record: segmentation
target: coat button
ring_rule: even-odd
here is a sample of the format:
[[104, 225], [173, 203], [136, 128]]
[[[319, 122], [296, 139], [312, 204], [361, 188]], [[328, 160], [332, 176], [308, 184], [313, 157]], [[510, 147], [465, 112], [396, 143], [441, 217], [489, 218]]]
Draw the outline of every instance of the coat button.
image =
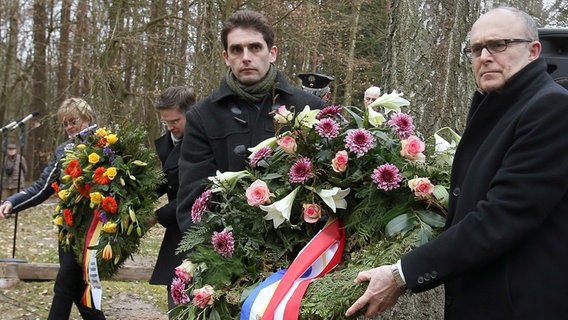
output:
[[430, 274], [432, 278], [433, 279], [437, 278], [438, 274], [437, 271], [432, 271]]
[[460, 194], [460, 189], [461, 188], [457, 187], [452, 191], [452, 195], [456, 197], [458, 197]]
[[425, 281], [429, 281], [431, 280], [431, 276], [430, 273], [425, 273], [424, 278]]
[[237, 145], [233, 150], [234, 154], [235, 154], [239, 156], [247, 156], [247, 152], [248, 152], [245, 146], [243, 145]]
[[419, 284], [423, 284], [425, 280], [423, 276], [419, 276], [417, 279], [417, 281]]

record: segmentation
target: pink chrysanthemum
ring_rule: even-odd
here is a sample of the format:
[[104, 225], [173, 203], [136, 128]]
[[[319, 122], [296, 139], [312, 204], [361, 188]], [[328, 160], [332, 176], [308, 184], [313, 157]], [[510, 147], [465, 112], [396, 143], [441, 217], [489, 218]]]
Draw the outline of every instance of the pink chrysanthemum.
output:
[[338, 114], [340, 114], [342, 107], [338, 105], [334, 106], [330, 106], [326, 107], [319, 112], [316, 116], [317, 119], [321, 119]]
[[315, 175], [311, 172], [312, 164], [309, 158], [304, 157], [297, 160], [295, 164], [290, 168], [289, 181], [293, 183], [304, 183], [308, 179]]
[[387, 191], [393, 189], [399, 188], [402, 177], [400, 173], [398, 168], [394, 165], [387, 163], [376, 168], [371, 176], [373, 180], [377, 185], [377, 188]]
[[338, 123], [334, 120], [330, 118], [321, 119], [319, 123], [315, 125], [315, 129], [318, 134], [322, 137], [325, 138], [332, 139], [338, 136], [340, 129], [340, 127]]
[[185, 291], [185, 285], [183, 281], [179, 278], [175, 277], [172, 282], [170, 292], [171, 290], [171, 295], [173, 300], [176, 305], [184, 305], [190, 302], [191, 301], [189, 297]]
[[348, 131], [345, 140], [345, 147], [354, 153], [358, 155], [362, 155], [369, 151], [370, 149], [374, 147], [375, 139], [373, 135], [369, 131], [365, 129], [354, 129]]
[[208, 208], [208, 202], [211, 198], [213, 194], [211, 190], [206, 190], [206, 191], [202, 193], [200, 197], [196, 199], [192, 207], [192, 219], [193, 223], [197, 223], [201, 221], [203, 214]]
[[261, 160], [269, 158], [272, 154], [272, 149], [267, 146], [260, 149], [255, 153], [250, 161], [250, 163], [252, 167], [256, 167]]
[[221, 231], [223, 232], [214, 232], [212, 238], [212, 243], [217, 253], [224, 257], [229, 257], [233, 255], [234, 249], [234, 241], [232, 233], [226, 230]]
[[414, 134], [415, 126], [413, 125], [413, 121], [410, 115], [403, 113], [398, 112], [392, 115], [390, 120], [388, 121], [388, 125], [396, 130], [395, 134], [403, 140], [409, 136]]

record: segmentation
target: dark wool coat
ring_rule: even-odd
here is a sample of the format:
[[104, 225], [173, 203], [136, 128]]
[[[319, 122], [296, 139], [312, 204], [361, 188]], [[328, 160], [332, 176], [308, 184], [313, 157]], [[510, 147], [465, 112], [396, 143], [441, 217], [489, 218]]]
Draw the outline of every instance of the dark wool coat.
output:
[[282, 74], [278, 72], [275, 89], [272, 93], [266, 96], [262, 102], [257, 105], [234, 94], [223, 79], [219, 88], [188, 111], [186, 115], [187, 119], [180, 160], [180, 184], [177, 215], [179, 225], [182, 231], [187, 230], [192, 223], [191, 216], [191, 209], [195, 200], [203, 191], [203, 182], [210, 176], [214, 176], [217, 170], [221, 172], [230, 171], [239, 171], [244, 169], [249, 155], [248, 148], [253, 147], [262, 141], [275, 135], [272, 111], [283, 105], [289, 107], [293, 106], [302, 111], [307, 104], [312, 109], [320, 109], [324, 104], [322, 100], [313, 95], [292, 86], [285, 80]]
[[176, 214], [177, 200], [177, 194], [179, 186], [179, 176], [178, 163], [180, 152], [181, 142], [174, 146], [170, 132], [155, 140], [155, 145], [158, 156], [162, 164], [162, 168], [166, 176], [167, 183], [159, 190], [161, 194], [167, 193], [168, 203], [156, 211], [158, 222], [166, 229], [154, 270], [150, 280], [150, 284], [155, 284], [170, 285], [174, 276], [174, 269], [181, 264], [186, 254], [174, 254], [182, 237], [182, 234], [177, 223]]
[[402, 257], [402, 269], [408, 288], [417, 293], [445, 283], [445, 295], [446, 319], [548, 319], [568, 319], [568, 137], [568, 91], [555, 83], [546, 71], [547, 67], [543, 59], [539, 57], [507, 81], [504, 88], [485, 95], [475, 94], [462, 140], [459, 144], [453, 164], [448, 218], [445, 231], [431, 242]]

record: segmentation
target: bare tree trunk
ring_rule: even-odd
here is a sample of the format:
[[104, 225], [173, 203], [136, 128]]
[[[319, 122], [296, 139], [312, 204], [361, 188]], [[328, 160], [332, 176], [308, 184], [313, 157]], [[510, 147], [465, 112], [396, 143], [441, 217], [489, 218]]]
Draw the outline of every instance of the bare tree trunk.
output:
[[86, 62], [88, 61], [84, 55], [86, 43], [88, 38], [87, 13], [87, 0], [79, 0], [75, 17], [75, 25], [73, 43], [73, 53], [71, 58], [70, 85], [71, 88], [70, 93], [71, 96], [77, 96], [82, 97], [87, 91], [91, 83], [86, 78], [84, 69], [87, 69], [88, 65]]
[[68, 86], [68, 78], [69, 80], [68, 72], [69, 68], [68, 67], [70, 43], [70, 13], [72, 1], [70, 0], [62, 0], [60, 33], [58, 72], [57, 80], [58, 84], [57, 90], [56, 101], [59, 103], [65, 99]]
[[406, 97], [412, 101], [411, 113], [419, 127], [425, 134], [431, 134], [439, 128], [447, 126], [460, 130], [464, 127], [465, 116], [469, 107], [469, 101], [474, 89], [469, 60], [461, 54], [470, 26], [479, 12], [479, 0], [470, 2], [447, 0], [402, 0], [393, 2], [392, 12], [387, 43], [386, 63], [383, 72], [385, 76], [386, 90], [395, 90], [403, 91]]
[[[47, 74], [46, 51], [46, 36], [47, 24], [46, 5], [44, 0], [34, 0], [33, 9], [33, 42], [34, 46], [32, 80], [32, 98], [30, 108], [38, 112], [44, 116], [47, 112], [47, 105], [46, 101], [47, 95]], [[46, 156], [42, 159], [34, 158], [32, 162], [32, 176], [38, 176], [44, 164], [48, 162], [52, 149], [46, 140], [48, 130], [45, 126], [41, 126], [35, 130], [31, 131], [28, 141], [33, 141], [33, 143], [28, 143], [26, 147], [26, 154], [38, 153]], [[39, 163], [35, 162], [39, 160]]]
[[20, 16], [17, 3], [14, 2], [8, 5], [8, 14], [7, 16], [9, 23], [7, 47], [5, 53], [2, 71], [2, 79], [0, 87], [0, 105], [2, 108], [0, 114], [0, 123], [4, 124], [7, 121], [16, 116], [16, 108], [12, 107], [12, 102], [16, 102], [13, 98], [13, 88], [16, 77], [18, 63], [17, 58], [18, 37]]
[[348, 66], [347, 71], [345, 75], [345, 81], [344, 104], [348, 105], [352, 105], [353, 83], [355, 64], [355, 50], [356, 46], [359, 23], [360, 15], [361, 8], [363, 0], [353, 0], [351, 29], [349, 43]]

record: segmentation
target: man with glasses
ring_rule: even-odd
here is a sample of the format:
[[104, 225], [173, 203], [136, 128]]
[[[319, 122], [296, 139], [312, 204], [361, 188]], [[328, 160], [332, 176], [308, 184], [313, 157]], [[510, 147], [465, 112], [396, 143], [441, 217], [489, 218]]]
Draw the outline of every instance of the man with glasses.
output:
[[367, 291], [345, 313], [349, 316], [367, 305], [366, 316], [370, 317], [394, 305], [403, 291], [421, 292], [445, 284], [445, 319], [566, 319], [568, 311], [568, 185], [568, 140], [564, 137], [568, 131], [568, 92], [555, 82], [547, 72], [546, 62], [540, 56], [541, 48], [535, 24], [530, 16], [514, 8], [504, 7], [491, 10], [482, 16], [472, 25], [470, 45], [463, 51], [470, 57], [478, 89], [474, 95], [465, 130], [455, 155], [452, 171], [448, 216], [445, 231], [428, 243], [404, 255], [396, 263], [361, 272], [356, 281], [370, 281]]
[[[161, 122], [164, 126], [166, 133], [155, 141], [156, 150], [162, 164], [162, 167], [168, 182], [159, 189], [159, 194], [167, 194], [168, 203], [156, 211], [157, 221], [166, 229], [154, 270], [149, 284], [166, 285], [168, 296], [168, 306], [170, 310], [176, 306], [170, 293], [170, 286], [174, 273], [174, 269], [181, 264], [185, 256], [183, 253], [177, 254], [175, 252], [182, 236], [176, 217], [177, 195], [179, 185], [178, 162], [180, 154], [180, 149], [186, 123], [185, 114], [196, 101], [196, 97], [193, 88], [186, 86], [175, 86], [166, 89], [159, 97], [155, 107], [160, 114]], [[171, 311], [168, 316], [172, 318], [176, 315]]]

